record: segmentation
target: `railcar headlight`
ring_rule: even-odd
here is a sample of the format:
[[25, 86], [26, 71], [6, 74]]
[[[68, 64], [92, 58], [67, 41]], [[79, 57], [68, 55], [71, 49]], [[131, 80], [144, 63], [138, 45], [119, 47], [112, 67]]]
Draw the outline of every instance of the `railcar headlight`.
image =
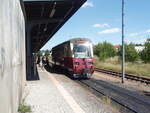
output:
[[79, 62], [74, 62], [74, 65], [79, 65]]

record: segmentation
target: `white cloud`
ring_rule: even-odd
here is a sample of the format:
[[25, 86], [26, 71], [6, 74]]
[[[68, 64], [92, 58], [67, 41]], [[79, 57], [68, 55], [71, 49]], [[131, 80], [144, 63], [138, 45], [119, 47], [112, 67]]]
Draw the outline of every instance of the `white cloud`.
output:
[[98, 34], [105, 34], [116, 33], [122, 31], [118, 28], [111, 28], [113, 29], [108, 29], [98, 32]]
[[146, 33], [150, 33], [150, 29], [147, 30], [142, 32], [139, 32], [131, 33], [127, 36], [132, 37], [133, 37], [146, 34]]
[[94, 24], [93, 27], [110, 27], [110, 25], [105, 23], [106, 24]]
[[145, 43], [147, 39], [141, 39], [139, 40], [135, 40], [134, 43]]
[[88, 7], [94, 7], [94, 6], [93, 2], [88, 1], [86, 2], [82, 5], [83, 8]]
[[149, 29], [145, 31], [147, 32], [145, 33], [150, 33], [150, 29]]
[[135, 32], [137, 33], [132, 33], [127, 36], [131, 37], [137, 36], [143, 34], [142, 32], [141, 32]]
[[130, 43], [140, 44], [144, 44], [145, 43], [147, 39], [142, 39], [136, 40], [138, 39], [134, 40], [129, 40], [125, 41], [129, 44]]

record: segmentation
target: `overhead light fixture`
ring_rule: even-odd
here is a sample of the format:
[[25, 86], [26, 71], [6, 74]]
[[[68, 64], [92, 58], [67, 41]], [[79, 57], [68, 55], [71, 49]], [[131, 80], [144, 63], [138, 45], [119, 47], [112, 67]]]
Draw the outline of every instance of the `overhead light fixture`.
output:
[[48, 30], [47, 29], [46, 26], [43, 30], [44, 32]]
[[53, 8], [49, 16], [51, 19], [54, 15], [56, 10], [54, 9]]

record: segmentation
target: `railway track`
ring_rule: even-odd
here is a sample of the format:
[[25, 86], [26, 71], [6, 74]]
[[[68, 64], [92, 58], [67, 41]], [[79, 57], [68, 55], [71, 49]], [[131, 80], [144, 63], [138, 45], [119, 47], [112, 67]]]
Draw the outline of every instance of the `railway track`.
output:
[[[142, 82], [143, 83], [150, 84], [150, 78], [141, 76], [138, 76], [130, 74], [125, 74], [125, 78], [133, 80]], [[120, 72], [116, 72], [111, 70], [102, 69], [98, 68], [95, 68], [95, 71], [104, 73], [109, 74], [115, 76], [121, 77], [121, 73]]]
[[111, 103], [116, 106], [119, 106], [119, 109], [121, 113], [150, 113], [150, 98], [147, 96], [138, 94], [137, 92], [133, 92], [126, 89], [120, 87], [116, 85], [114, 85], [105, 81], [99, 80], [92, 78], [88, 80], [78, 80], [78, 79], [75, 81], [83, 86], [85, 86], [92, 90], [92, 92], [98, 96], [104, 97], [105, 96], [110, 98], [111, 99]]
[[109, 97], [112, 101], [112, 103], [114, 103], [122, 107], [120, 109], [121, 113], [150, 113], [150, 98], [146, 96], [137, 94], [136, 92], [132, 92], [128, 90], [106, 82], [101, 80], [97, 80], [92, 78], [88, 80], [81, 80], [77, 81], [78, 83], [86, 86], [93, 90], [98, 95], [105, 96]]

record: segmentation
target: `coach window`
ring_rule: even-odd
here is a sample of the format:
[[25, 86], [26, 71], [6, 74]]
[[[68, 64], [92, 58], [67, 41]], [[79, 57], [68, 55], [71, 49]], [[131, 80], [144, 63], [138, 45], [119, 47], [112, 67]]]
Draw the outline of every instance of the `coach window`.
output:
[[68, 47], [64, 46], [64, 55], [66, 58], [67, 54], [67, 48]]
[[67, 46], [67, 56], [71, 56], [71, 51], [69, 43]]

